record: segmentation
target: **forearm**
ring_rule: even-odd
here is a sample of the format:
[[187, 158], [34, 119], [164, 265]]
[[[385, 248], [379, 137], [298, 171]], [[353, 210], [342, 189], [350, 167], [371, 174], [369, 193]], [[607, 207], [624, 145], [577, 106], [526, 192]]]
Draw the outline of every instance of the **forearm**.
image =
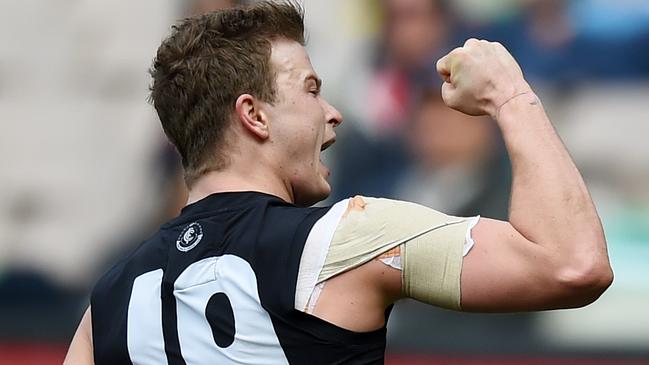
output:
[[513, 98], [499, 109], [497, 121], [502, 131], [512, 163], [513, 179], [509, 218], [511, 225], [529, 240], [548, 249], [560, 266], [586, 271], [592, 270], [594, 265], [608, 264], [604, 234], [597, 212], [582, 177], [549, 120], [538, 98], [532, 92]]

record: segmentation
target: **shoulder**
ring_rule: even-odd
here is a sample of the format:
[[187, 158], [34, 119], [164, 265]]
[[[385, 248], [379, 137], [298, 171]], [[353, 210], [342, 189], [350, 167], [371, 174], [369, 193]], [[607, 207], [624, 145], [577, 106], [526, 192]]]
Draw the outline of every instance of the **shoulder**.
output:
[[342, 211], [336, 230], [336, 235], [344, 237], [349, 234], [359, 238], [363, 236], [376, 237], [377, 232], [381, 232], [380, 236], [387, 238], [401, 236], [405, 234], [424, 229], [429, 229], [433, 226], [446, 224], [455, 218], [431, 208], [415, 203], [398, 200], [358, 195], [340, 202]]
[[129, 292], [134, 278], [144, 273], [161, 267], [162, 263], [166, 262], [165, 258], [167, 254], [167, 246], [164, 242], [162, 231], [158, 231], [148, 239], [142, 242], [130, 252], [113, 264], [97, 281], [91, 293], [91, 303], [96, 303], [91, 306], [94, 313], [96, 308], [103, 308], [111, 303], [114, 303], [117, 298]]

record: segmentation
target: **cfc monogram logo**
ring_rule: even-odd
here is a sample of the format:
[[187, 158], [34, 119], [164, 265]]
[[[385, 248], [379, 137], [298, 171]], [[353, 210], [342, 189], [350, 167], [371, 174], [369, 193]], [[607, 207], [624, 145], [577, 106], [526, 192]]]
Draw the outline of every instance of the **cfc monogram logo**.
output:
[[199, 223], [194, 222], [185, 227], [177, 239], [176, 244], [177, 249], [181, 251], [186, 252], [194, 248], [202, 240], [203, 234], [202, 228]]

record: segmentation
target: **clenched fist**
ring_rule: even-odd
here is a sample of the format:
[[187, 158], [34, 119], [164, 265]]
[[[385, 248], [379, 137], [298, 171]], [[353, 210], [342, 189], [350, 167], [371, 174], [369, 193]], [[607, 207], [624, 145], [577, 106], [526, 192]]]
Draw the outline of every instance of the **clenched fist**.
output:
[[499, 43], [473, 39], [468, 39], [463, 47], [456, 48], [437, 62], [437, 71], [445, 81], [442, 87], [442, 98], [449, 107], [470, 115], [489, 115], [495, 118], [500, 107], [516, 96], [531, 92], [531, 88], [525, 80], [520, 67], [508, 51]]

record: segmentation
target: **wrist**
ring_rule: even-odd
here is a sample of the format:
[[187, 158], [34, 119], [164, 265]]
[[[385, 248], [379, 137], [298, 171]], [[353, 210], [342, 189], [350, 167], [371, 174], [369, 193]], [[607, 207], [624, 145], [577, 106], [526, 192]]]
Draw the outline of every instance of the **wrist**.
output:
[[488, 114], [493, 118], [497, 120], [501, 109], [507, 104], [528, 94], [534, 94], [533, 90], [525, 80], [521, 80], [520, 82], [513, 82], [507, 85], [508, 86], [503, 85], [499, 87], [495, 87], [492, 91], [493, 95], [489, 98], [491, 106], [488, 111]]
[[516, 114], [519, 112], [524, 112], [529, 111], [530, 108], [542, 108], [540, 100], [534, 92], [530, 89], [518, 92], [513, 94], [508, 98], [500, 102], [500, 105], [496, 106], [490, 116], [497, 121], [508, 118], [506, 117], [511, 114]]

